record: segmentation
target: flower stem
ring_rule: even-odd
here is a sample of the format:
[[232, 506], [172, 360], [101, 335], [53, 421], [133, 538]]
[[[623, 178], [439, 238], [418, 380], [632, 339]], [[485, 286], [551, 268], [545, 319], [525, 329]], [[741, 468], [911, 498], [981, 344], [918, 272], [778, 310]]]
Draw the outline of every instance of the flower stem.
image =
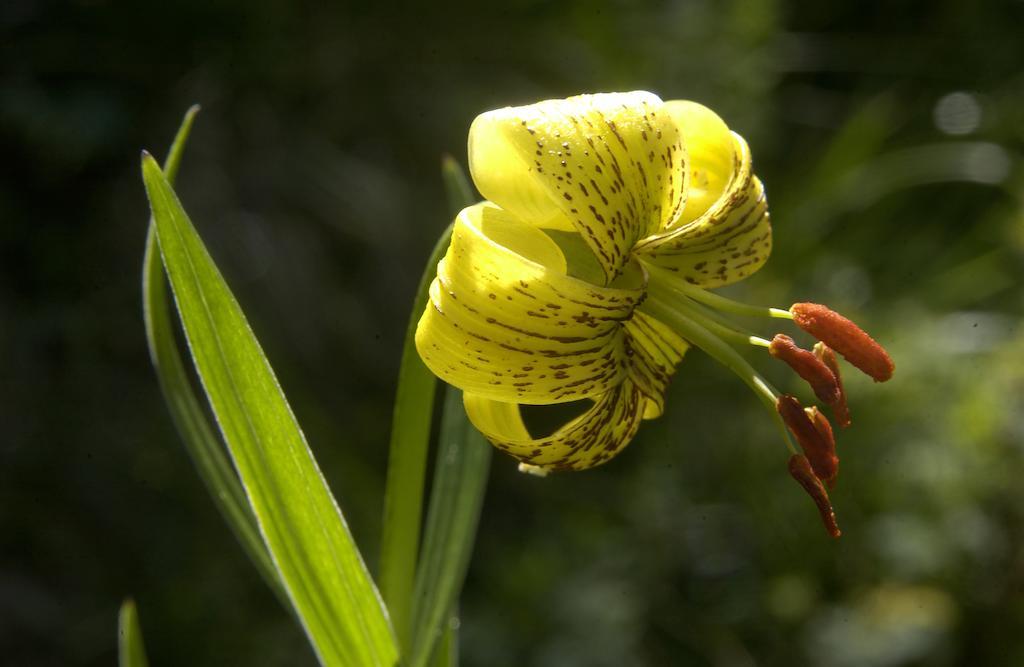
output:
[[438, 381], [422, 362], [415, 347], [415, 333], [419, 316], [427, 306], [429, 288], [439, 262], [448, 248], [453, 225], [449, 225], [441, 235], [424, 269], [413, 305], [405, 336], [392, 421], [382, 527], [379, 585], [395, 631], [404, 652], [411, 647], [411, 618], [414, 585], [420, 539], [425, 481], [435, 393]]
[[[704, 325], [712, 323], [702, 317], [703, 323], [692, 318], [693, 311], [680, 306], [678, 299], [673, 299], [671, 291], [653, 281], [649, 285], [648, 299], [640, 306], [641, 310], [658, 319], [673, 329], [682, 337], [702, 350], [717, 361], [732, 371], [746, 383], [769, 409], [775, 420], [782, 431], [787, 448], [793, 453], [797, 452], [790, 439], [786, 427], [776, 409], [778, 392], [734, 349]], [[680, 311], [689, 310], [688, 314]]]
[[712, 309], [684, 296], [680, 295], [678, 299], [673, 301], [674, 305], [689, 316], [722, 338], [735, 344], [744, 345], [750, 345], [767, 348], [771, 345], [770, 341], [756, 335], [731, 322]]
[[742, 316], [775, 318], [792, 320], [793, 316], [789, 311], [777, 308], [751, 305], [732, 300], [691, 284], [687, 283], [671, 272], [649, 264], [645, 267], [653, 274], [670, 286], [675, 291], [698, 302], [703, 303], [716, 309]]

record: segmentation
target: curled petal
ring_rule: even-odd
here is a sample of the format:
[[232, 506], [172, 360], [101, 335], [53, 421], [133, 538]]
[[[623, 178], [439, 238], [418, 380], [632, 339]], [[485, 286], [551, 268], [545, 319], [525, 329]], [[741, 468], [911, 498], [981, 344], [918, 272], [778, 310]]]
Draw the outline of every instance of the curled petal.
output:
[[651, 93], [639, 92], [583, 95], [563, 100], [550, 100], [527, 106], [500, 109], [477, 116], [470, 130], [469, 157], [473, 179], [483, 196], [533, 225], [578, 230], [596, 257], [609, 283], [628, 263], [630, 250], [638, 240], [672, 225], [682, 212], [686, 177], [684, 152], [677, 126], [663, 109], [663, 102]]
[[[696, 186], [703, 188], [692, 195], [695, 204], [691, 210], [689, 193], [682, 221], [705, 206], [711, 197], [717, 195], [717, 199], [692, 220], [676, 225], [667, 232], [656, 234], [640, 242], [636, 248], [637, 256], [676, 273], [691, 284], [707, 287], [717, 287], [735, 282], [757, 271], [767, 260], [772, 248], [771, 228], [763, 184], [752, 172], [749, 148], [743, 138], [730, 132], [733, 151], [721, 150], [721, 140], [702, 142], [699, 155], [705, 155], [700, 171], [695, 172], [690, 179], [691, 189]], [[720, 157], [732, 155], [732, 162], [726, 163]], [[722, 191], [718, 190], [723, 182], [728, 184]], [[715, 127], [716, 123], [708, 121], [704, 124]], [[689, 141], [690, 135], [684, 134], [684, 140]]]
[[464, 404], [470, 421], [498, 448], [526, 464], [531, 472], [571, 470], [579, 470], [593, 467], [609, 460], [630, 442], [642, 421], [647, 399], [628, 377], [624, 382], [598, 397], [591, 407], [547, 437], [534, 438], [527, 431], [517, 404], [489, 399], [468, 392], [464, 393]]
[[698, 103], [690, 101], [673, 100], [665, 102], [665, 109], [679, 129], [686, 151], [688, 177], [685, 207], [682, 215], [674, 223], [673, 228], [693, 221], [708, 211], [723, 195], [733, 179], [736, 169], [736, 139], [724, 121], [710, 109]]
[[626, 323], [626, 339], [629, 361], [629, 376], [648, 400], [644, 417], [649, 420], [660, 416], [664, 410], [664, 396], [676, 368], [689, 346], [687, 342], [660, 321], [640, 311], [635, 311], [631, 320]]
[[430, 288], [430, 302], [417, 327], [416, 346], [426, 365], [443, 380], [473, 394], [492, 399], [531, 404], [560, 403], [598, 395], [621, 383], [628, 371], [623, 321], [628, 320], [643, 294], [644, 276], [635, 268], [619, 279], [620, 287], [599, 287], [566, 274], [566, 260], [559, 247], [541, 230], [521, 222], [503, 210], [485, 202], [462, 211], [457, 219], [449, 250], [438, 267], [438, 275]]

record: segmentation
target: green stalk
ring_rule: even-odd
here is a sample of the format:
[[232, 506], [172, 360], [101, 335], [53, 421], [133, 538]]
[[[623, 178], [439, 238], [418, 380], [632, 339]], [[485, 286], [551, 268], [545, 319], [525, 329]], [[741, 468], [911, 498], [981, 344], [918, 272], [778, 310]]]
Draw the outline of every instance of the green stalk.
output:
[[[380, 588], [404, 655], [411, 647], [410, 629], [413, 587], [417, 565], [428, 449], [437, 379], [421, 361], [415, 346], [415, 332], [420, 317], [427, 306], [429, 287], [436, 273], [436, 267], [448, 248], [452, 229], [450, 224], [438, 240], [422, 274], [406, 331], [393, 416], [385, 496], [381, 551]], [[464, 173], [453, 159], [446, 156], [442, 164], [442, 175], [452, 217], [471, 203], [474, 197]]]
[[418, 321], [427, 304], [429, 287], [436, 272], [436, 266], [448, 248], [452, 228], [450, 224], [438, 240], [424, 270], [418, 287], [405, 337], [393, 415], [385, 496], [381, 551], [380, 588], [401, 646], [408, 650], [411, 601], [419, 544], [425, 478], [434, 399], [438, 380], [422, 362], [415, 347], [415, 334]]
[[469, 421], [465, 412], [461, 391], [453, 387], [447, 387], [434, 478], [413, 602], [413, 641], [408, 663], [410, 667], [426, 667], [452, 617], [468, 568], [487, 484], [492, 447]]
[[716, 309], [742, 316], [771, 318], [792, 320], [793, 316], [789, 311], [777, 308], [750, 305], [727, 298], [686, 282], [670, 271], [648, 264], [644, 264], [652, 275], [687, 297]]
[[681, 312], [676, 305], [678, 300], [673, 298], [672, 292], [655, 281], [650, 281], [648, 299], [640, 306], [641, 310], [660, 320], [670, 327], [686, 340], [699, 348], [742, 379], [768, 408], [783, 434], [787, 448], [793, 453], [797, 453], [790, 439], [785, 425], [777, 411], [776, 404], [777, 391], [734, 349], [696, 320]]
[[130, 597], [123, 602], [119, 612], [118, 625], [118, 667], [149, 667], [135, 603]]
[[460, 661], [458, 640], [459, 636], [458, 627], [458, 604], [455, 604], [442, 626], [442, 633], [432, 659], [430, 663], [432, 667], [457, 667]]
[[740, 330], [720, 317], [712, 310], [686, 297], [681, 297], [673, 300], [673, 307], [693, 320], [700, 323], [708, 329], [723, 339], [737, 345], [752, 345], [758, 347], [769, 347], [771, 342], [751, 333]]

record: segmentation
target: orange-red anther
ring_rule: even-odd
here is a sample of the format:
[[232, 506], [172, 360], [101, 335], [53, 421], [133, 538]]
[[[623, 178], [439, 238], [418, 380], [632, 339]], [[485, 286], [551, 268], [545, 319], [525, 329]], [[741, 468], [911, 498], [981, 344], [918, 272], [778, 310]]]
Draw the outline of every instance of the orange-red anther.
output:
[[[805, 411], [795, 397], [788, 395], [780, 395], [775, 406], [783, 420], [796, 439], [810, 462], [816, 476], [832, 488], [838, 472], [839, 459], [836, 454], [834, 441], [831, 437], [831, 428], [825, 433]], [[824, 415], [817, 411], [818, 416], [824, 421]]]
[[830, 423], [823, 413], [815, 406], [811, 406], [803, 409], [805, 413], [808, 417], [821, 437], [825, 440], [831, 450], [835, 452], [835, 443], [833, 431]]
[[818, 341], [813, 348], [814, 353], [832, 372], [835, 378], [838, 389], [838, 397], [836, 402], [829, 404], [832, 410], [833, 417], [840, 428], [848, 428], [851, 423], [850, 413], [847, 405], [845, 391], [839, 367], [833, 350], [824, 343]]
[[830, 536], [834, 538], [840, 537], [842, 533], [838, 526], [835, 514], [826, 490], [821, 481], [814, 473], [807, 457], [797, 454], [789, 458], [788, 469], [790, 474], [810, 496], [815, 503], [824, 525]]
[[822, 305], [811, 303], [798, 303], [789, 308], [795, 323], [802, 329], [840, 353], [848, 362], [878, 382], [884, 382], [891, 378], [894, 370], [894, 363], [885, 350], [865, 332], [850, 320]]
[[777, 334], [772, 340], [768, 348], [771, 355], [787, 364], [803, 379], [809, 384], [819, 400], [829, 405], [837, 403], [840, 398], [840, 390], [835, 373], [815, 354], [796, 345], [792, 338], [783, 334]]

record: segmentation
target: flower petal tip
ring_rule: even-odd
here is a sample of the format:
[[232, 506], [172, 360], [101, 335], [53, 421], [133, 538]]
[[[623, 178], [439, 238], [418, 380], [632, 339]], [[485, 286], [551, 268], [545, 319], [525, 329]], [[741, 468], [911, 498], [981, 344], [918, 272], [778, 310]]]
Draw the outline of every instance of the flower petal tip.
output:
[[550, 472], [548, 469], [543, 467], [526, 463], [520, 462], [518, 466], [518, 471], [525, 474], [543, 478], [548, 476]]

